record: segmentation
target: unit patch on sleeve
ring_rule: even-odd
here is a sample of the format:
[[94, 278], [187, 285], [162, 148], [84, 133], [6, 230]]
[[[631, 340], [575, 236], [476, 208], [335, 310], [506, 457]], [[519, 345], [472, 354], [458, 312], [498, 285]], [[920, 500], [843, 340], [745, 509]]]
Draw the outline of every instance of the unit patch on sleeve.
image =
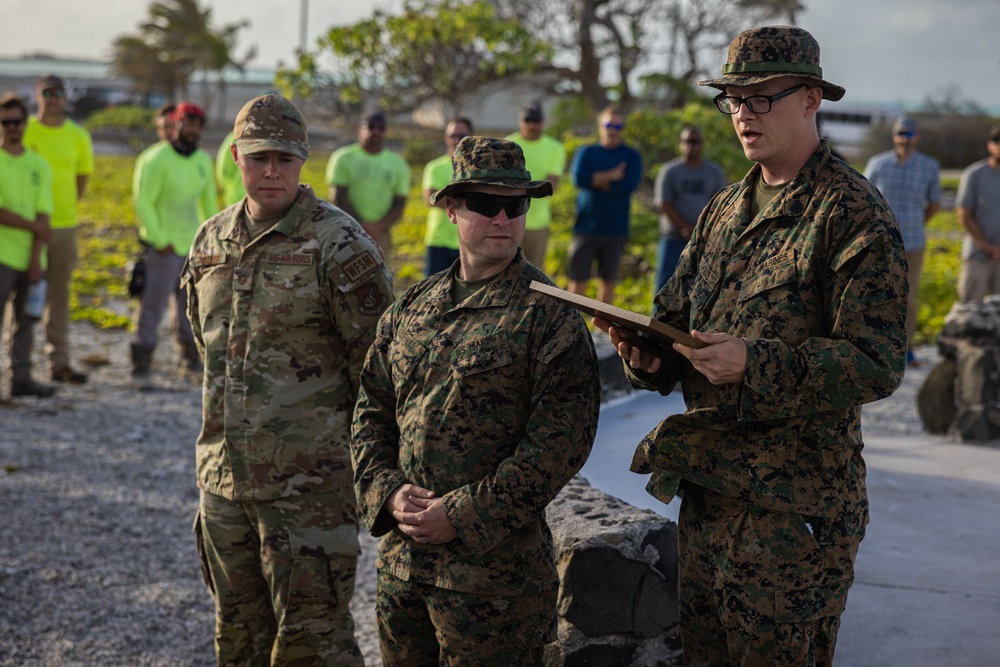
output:
[[363, 315], [374, 316], [379, 315], [384, 309], [387, 301], [386, 296], [382, 294], [378, 286], [372, 283], [369, 283], [360, 287], [354, 292], [358, 299], [359, 303], [359, 310]]
[[342, 265], [342, 269], [345, 274], [352, 282], [356, 282], [378, 269], [378, 263], [370, 251], [365, 251], [353, 257]]

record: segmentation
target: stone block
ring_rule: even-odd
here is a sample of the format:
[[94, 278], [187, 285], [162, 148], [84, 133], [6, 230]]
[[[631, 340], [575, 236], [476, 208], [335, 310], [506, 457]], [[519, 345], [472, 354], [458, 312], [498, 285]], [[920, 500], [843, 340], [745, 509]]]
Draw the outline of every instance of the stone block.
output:
[[[917, 397], [917, 407], [926, 430], [932, 433], [950, 432], [968, 442], [982, 442], [1000, 439], [1000, 298], [990, 297], [980, 304], [958, 303], [949, 311], [938, 339], [938, 347], [943, 360], [928, 376]], [[944, 425], [950, 416], [950, 425]], [[949, 375], [952, 379], [949, 392]]]
[[560, 579], [558, 641], [546, 647], [546, 666], [551, 667], [583, 666], [588, 665], [635, 667], [680, 665], [677, 583], [677, 533], [675, 524], [654, 512], [633, 507], [590, 486], [584, 479], [576, 477], [547, 508], [547, 519], [553, 534]]
[[929, 433], [942, 435], [947, 434], [955, 420], [957, 413], [955, 398], [955, 382], [956, 372], [954, 359], [943, 357], [941, 361], [929, 372], [916, 397], [916, 406], [924, 428]]

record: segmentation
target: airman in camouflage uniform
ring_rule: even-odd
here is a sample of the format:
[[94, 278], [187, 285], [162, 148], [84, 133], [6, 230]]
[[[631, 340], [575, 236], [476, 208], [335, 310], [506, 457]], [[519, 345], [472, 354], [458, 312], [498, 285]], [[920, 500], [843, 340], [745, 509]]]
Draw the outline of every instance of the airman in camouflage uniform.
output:
[[860, 422], [861, 405], [890, 395], [901, 382], [905, 362], [907, 271], [900, 233], [887, 203], [874, 187], [836, 156], [818, 136], [814, 119], [822, 98], [839, 100], [845, 90], [822, 79], [818, 46], [810, 34], [798, 28], [775, 27], [746, 30], [732, 44], [722, 78], [702, 83], [725, 91], [715, 100], [721, 111], [730, 113], [747, 157], [757, 163], [742, 181], [720, 192], [703, 212], [675, 275], [656, 296], [654, 316], [709, 343], [703, 350], [675, 344], [673, 353], [659, 360], [623, 343], [617, 345], [633, 385], [667, 394], [680, 381], [687, 407], [685, 414], [668, 417], [639, 444], [631, 469], [651, 475], [648, 491], [664, 501], [682, 495], [679, 524], [681, 632], [686, 665], [831, 665], [841, 615], [853, 577], [854, 560], [869, 517]]
[[363, 665], [349, 609], [359, 548], [349, 446], [349, 427], [364, 358], [374, 336], [375, 325], [392, 298], [392, 281], [378, 248], [354, 220], [297, 182], [308, 151], [306, 128], [293, 104], [273, 94], [250, 100], [237, 117], [231, 151], [245, 183], [248, 197], [207, 221], [198, 232], [183, 276], [189, 293], [189, 312], [199, 349], [205, 360], [203, 425], [196, 449], [200, 506], [195, 528], [205, 576], [216, 602], [216, 646], [219, 665]]
[[551, 535], [543, 517], [546, 505], [585, 463], [595, 437], [600, 401], [600, 382], [593, 342], [578, 312], [527, 288], [532, 280], [551, 282], [518, 250], [530, 198], [552, 194], [549, 181], [530, 181], [520, 147], [507, 140], [467, 137], [455, 148], [452, 182], [431, 197], [445, 202], [450, 220], [459, 228], [460, 258], [450, 271], [439, 273], [408, 290], [383, 316], [365, 366], [353, 427], [352, 451], [361, 525], [383, 539], [378, 554], [378, 626], [383, 661], [387, 666], [452, 665], [539, 665], [544, 642], [553, 641], [558, 583]]

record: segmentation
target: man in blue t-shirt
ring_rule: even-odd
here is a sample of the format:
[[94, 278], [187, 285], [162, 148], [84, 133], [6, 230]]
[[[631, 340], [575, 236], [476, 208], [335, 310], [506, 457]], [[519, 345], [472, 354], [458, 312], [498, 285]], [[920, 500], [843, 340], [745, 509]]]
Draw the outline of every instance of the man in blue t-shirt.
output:
[[608, 107], [601, 112], [598, 119], [599, 143], [580, 148], [575, 154], [571, 168], [574, 185], [578, 188], [576, 220], [568, 253], [569, 275], [568, 290], [577, 294], [585, 294], [590, 280], [593, 263], [597, 261], [599, 281], [597, 298], [606, 303], [613, 303], [619, 263], [628, 237], [631, 194], [638, 186], [643, 171], [639, 152], [625, 145], [623, 135], [625, 116], [617, 107]]

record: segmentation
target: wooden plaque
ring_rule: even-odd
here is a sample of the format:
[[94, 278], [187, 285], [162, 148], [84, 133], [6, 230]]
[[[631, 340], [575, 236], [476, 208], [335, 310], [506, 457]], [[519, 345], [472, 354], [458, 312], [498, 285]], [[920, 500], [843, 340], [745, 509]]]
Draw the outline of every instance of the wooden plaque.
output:
[[662, 355], [664, 350], [672, 350], [672, 343], [677, 342], [696, 349], [706, 347], [705, 343], [674, 327], [637, 313], [536, 281], [532, 281], [529, 286], [532, 290], [540, 292], [592, 316], [599, 317], [612, 323], [620, 333], [622, 340], [654, 354]]

